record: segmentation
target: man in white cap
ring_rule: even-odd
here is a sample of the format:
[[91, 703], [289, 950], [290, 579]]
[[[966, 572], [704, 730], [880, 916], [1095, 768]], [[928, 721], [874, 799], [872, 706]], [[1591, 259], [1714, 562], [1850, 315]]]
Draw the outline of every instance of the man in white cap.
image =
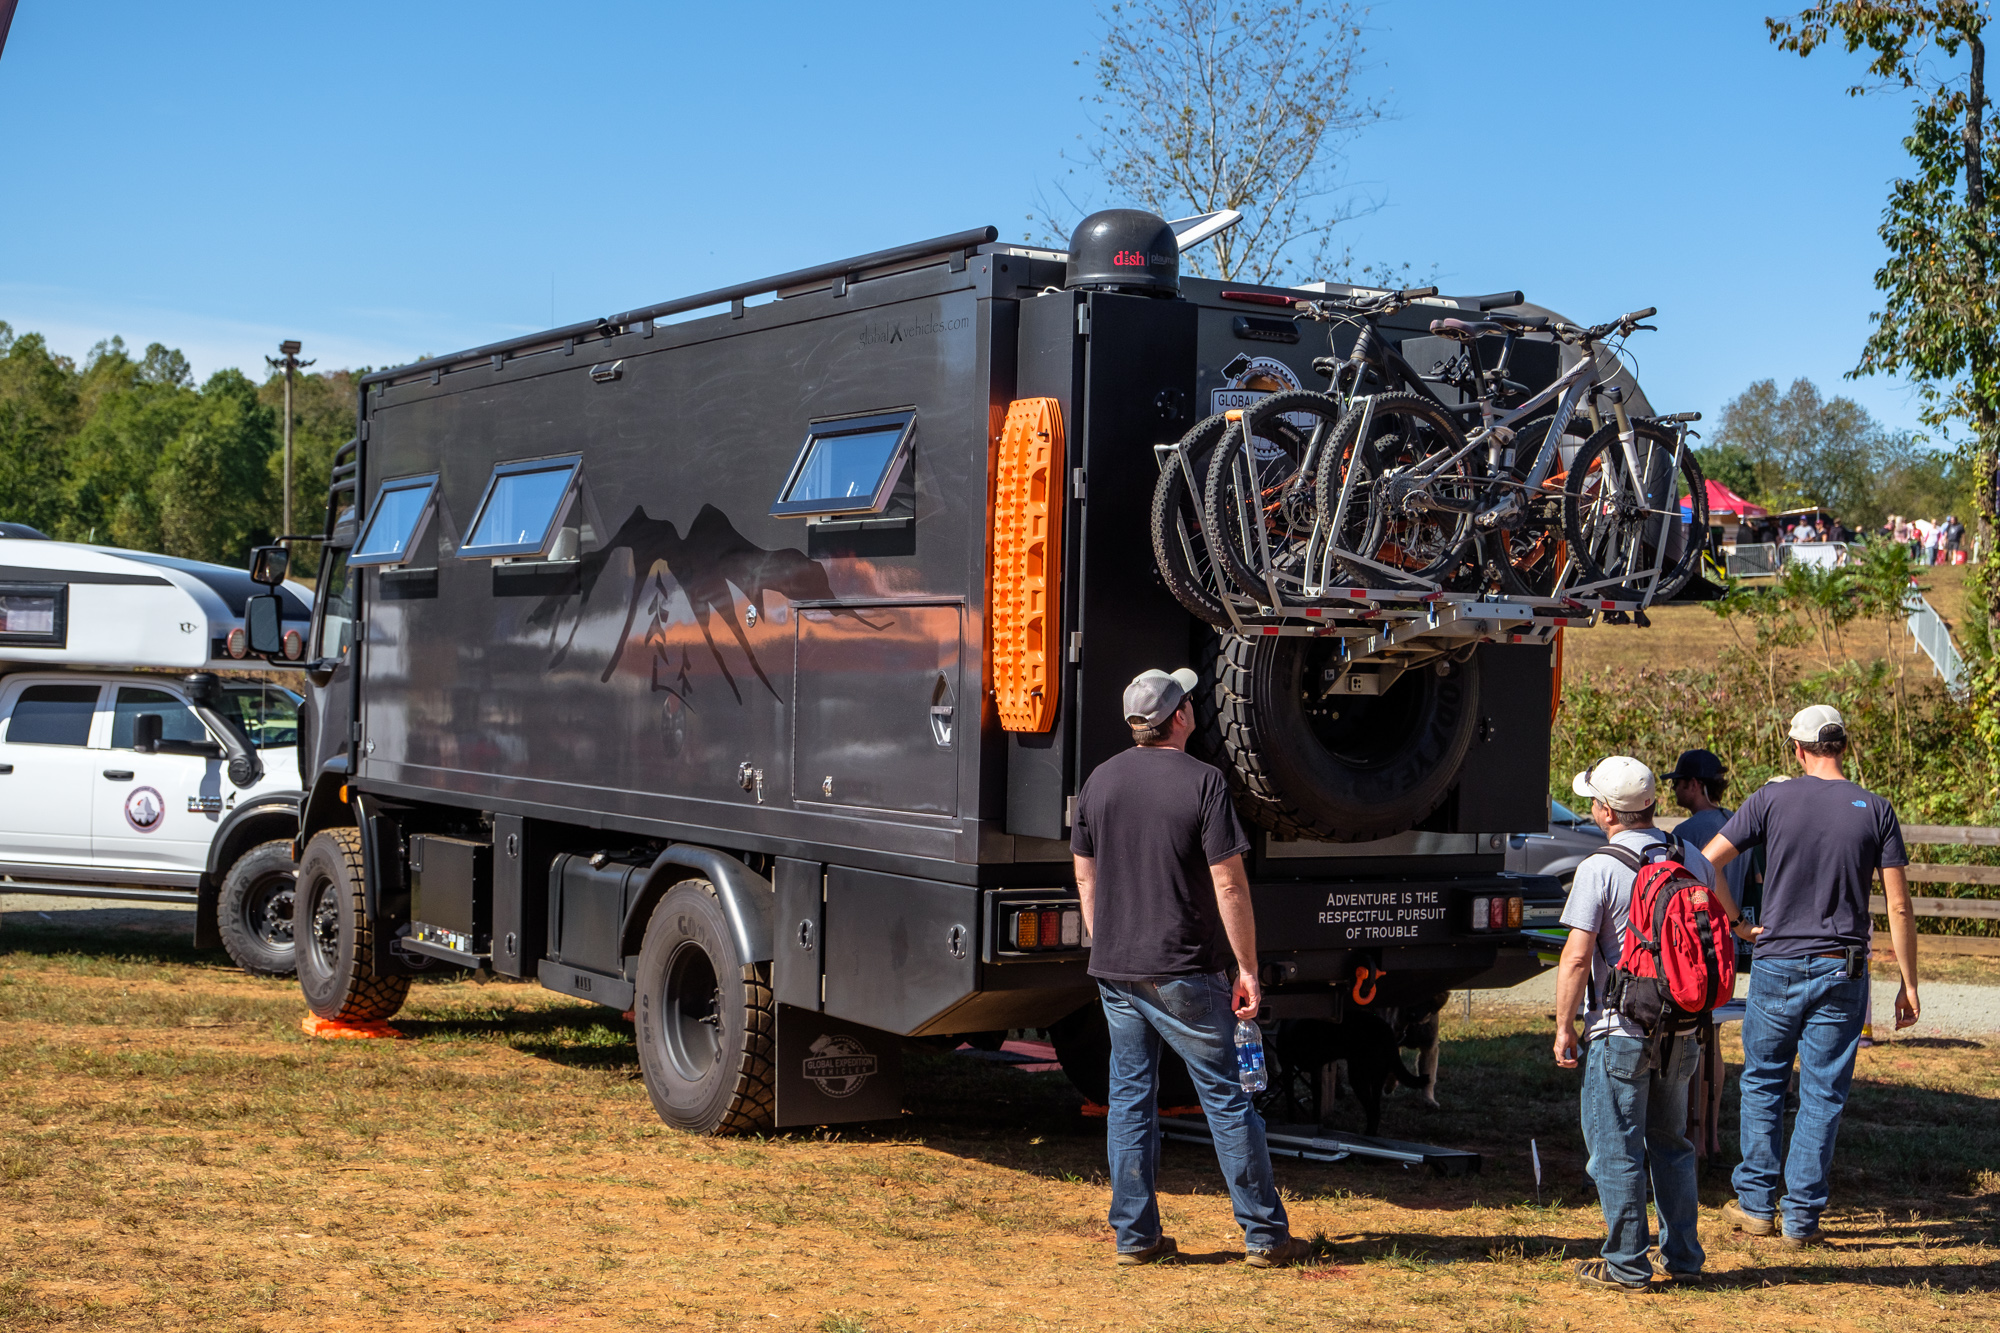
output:
[[[1686, 1136], [1690, 1082], [1700, 1057], [1696, 1034], [1670, 1036], [1661, 1043], [1657, 1067], [1649, 1058], [1648, 1043], [1639, 1027], [1603, 1003], [1626, 933], [1637, 870], [1609, 853], [1592, 853], [1578, 866], [1560, 922], [1570, 928], [1558, 967], [1554, 1055], [1559, 1066], [1574, 1069], [1580, 1061], [1576, 1016], [1588, 994], [1581, 1108], [1590, 1175], [1597, 1186], [1608, 1235], [1599, 1257], [1579, 1261], [1575, 1277], [1582, 1285], [1622, 1291], [1648, 1291], [1654, 1275], [1647, 1211], [1648, 1177], [1658, 1215], [1661, 1266], [1668, 1281], [1695, 1281], [1706, 1259], [1696, 1233], [1699, 1204], [1695, 1149]], [[1590, 800], [1590, 815], [1612, 845], [1644, 861], [1676, 859], [1712, 889], [1716, 874], [1703, 856], [1655, 827], [1656, 783], [1652, 769], [1634, 758], [1612, 755], [1574, 777], [1573, 791]]]
[[[1870, 894], [1874, 875], [1880, 870], [1901, 986], [1895, 1002], [1897, 1028], [1913, 1025], [1920, 1014], [1914, 917], [1904, 867], [1908, 864], [1897, 815], [1887, 800], [1845, 779], [1841, 765], [1849, 739], [1840, 712], [1828, 705], [1813, 705], [1794, 715], [1788, 733], [1804, 776], [1767, 784], [1751, 795], [1706, 846], [1706, 855], [1719, 867], [1760, 844], [1765, 850], [1765, 878], [1758, 926], [1736, 929], [1754, 948], [1742, 1035], [1745, 1063], [1740, 1079], [1741, 1160], [1733, 1176], [1737, 1197], [1724, 1205], [1724, 1216], [1739, 1230], [1801, 1248], [1825, 1240], [1818, 1223], [1829, 1199], [1829, 1168], [1869, 1003]], [[1795, 1059], [1798, 1067], [1800, 1100], [1788, 1156], [1783, 1154], [1783, 1105]], [[1778, 1198], [1782, 1157], [1784, 1198]]]
[[1156, 1103], [1162, 1041], [1182, 1057], [1197, 1090], [1253, 1267], [1280, 1267], [1308, 1257], [1310, 1245], [1290, 1235], [1287, 1215], [1275, 1187], [1262, 1121], [1239, 1080], [1233, 1036], [1235, 1017], [1254, 1017], [1261, 1004], [1254, 920], [1242, 857], [1250, 845], [1235, 815], [1221, 772], [1184, 752], [1192, 731], [1195, 672], [1144, 671], [1125, 689], [1122, 708], [1136, 744], [1093, 770], [1077, 799], [1071, 846], [1084, 919], [1093, 939], [1089, 972], [1097, 980], [1111, 1038], [1107, 1139], [1112, 1191], [1110, 1213], [1119, 1264], [1144, 1264], [1175, 1255], [1177, 1243], [1163, 1232], [1155, 1191], [1160, 1135]]

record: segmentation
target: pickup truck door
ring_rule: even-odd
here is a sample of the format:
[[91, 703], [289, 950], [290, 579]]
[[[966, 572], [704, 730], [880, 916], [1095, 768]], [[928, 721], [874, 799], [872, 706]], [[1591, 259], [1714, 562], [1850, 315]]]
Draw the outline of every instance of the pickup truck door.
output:
[[[94, 752], [101, 759], [91, 799], [92, 842], [99, 867], [198, 872], [205, 869], [208, 847], [227, 807], [233, 807], [236, 791], [227, 781], [219, 745], [179, 694], [152, 686], [118, 684], [106, 692], [104, 727], [107, 748]], [[215, 754], [166, 753], [140, 754], [132, 749], [136, 719], [148, 712], [162, 717], [162, 741], [211, 747]]]
[[30, 680], [8, 681], [0, 692], [0, 861], [87, 866], [92, 859], [91, 799], [102, 755], [88, 747], [102, 684], [84, 681]]

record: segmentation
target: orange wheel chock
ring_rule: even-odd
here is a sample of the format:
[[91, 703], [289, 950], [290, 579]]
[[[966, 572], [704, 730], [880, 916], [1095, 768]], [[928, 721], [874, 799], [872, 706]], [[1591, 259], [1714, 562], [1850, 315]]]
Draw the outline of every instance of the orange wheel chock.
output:
[[309, 1037], [328, 1040], [353, 1039], [402, 1039], [406, 1035], [386, 1022], [348, 1023], [325, 1019], [309, 1012], [301, 1019], [300, 1030]]

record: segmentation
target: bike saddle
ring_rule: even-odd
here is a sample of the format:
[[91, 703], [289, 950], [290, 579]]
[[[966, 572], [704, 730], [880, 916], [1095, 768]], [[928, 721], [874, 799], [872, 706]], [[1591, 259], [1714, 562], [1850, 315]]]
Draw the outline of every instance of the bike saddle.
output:
[[1481, 320], [1463, 320], [1452, 318], [1432, 321], [1429, 328], [1433, 334], [1458, 341], [1469, 342], [1481, 336], [1492, 335], [1498, 336], [1545, 329], [1550, 321], [1545, 317], [1521, 317], [1496, 314]]

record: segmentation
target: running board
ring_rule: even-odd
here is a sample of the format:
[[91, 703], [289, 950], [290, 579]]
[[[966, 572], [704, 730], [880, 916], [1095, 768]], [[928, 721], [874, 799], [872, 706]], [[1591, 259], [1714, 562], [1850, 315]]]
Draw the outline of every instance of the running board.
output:
[[198, 900], [197, 890], [184, 890], [97, 886], [78, 883], [59, 883], [0, 880], [0, 894], [17, 894], [31, 896], [67, 897], [196, 905]]
[[[1479, 1153], [1369, 1136], [1346, 1134], [1305, 1125], [1268, 1126], [1265, 1137], [1271, 1154], [1318, 1162], [1337, 1162], [1356, 1156], [1410, 1165], [1425, 1164], [1439, 1177], [1458, 1177], [1481, 1173], [1482, 1158]], [[1212, 1147], [1213, 1141], [1207, 1125], [1201, 1121], [1161, 1118], [1164, 1138]]]

